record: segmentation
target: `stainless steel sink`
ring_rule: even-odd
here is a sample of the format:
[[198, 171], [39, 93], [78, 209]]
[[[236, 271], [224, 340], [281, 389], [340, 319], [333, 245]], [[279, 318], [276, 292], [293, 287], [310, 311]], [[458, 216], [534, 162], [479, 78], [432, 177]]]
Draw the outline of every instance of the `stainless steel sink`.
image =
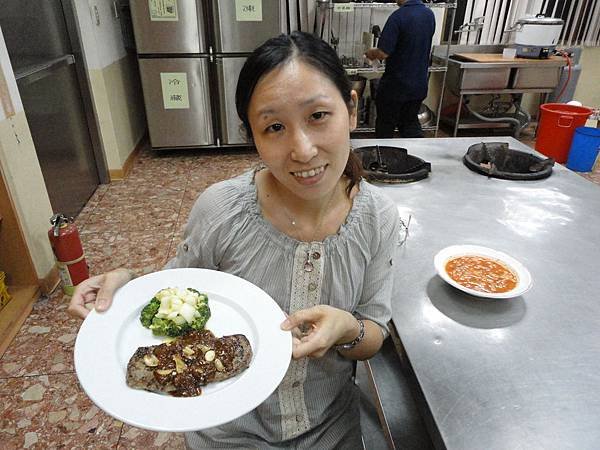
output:
[[[455, 95], [495, 92], [506, 90], [518, 90], [524, 92], [528, 90], [545, 90], [550, 91], [555, 88], [559, 81], [561, 67], [565, 65], [563, 61], [527, 60], [518, 58], [495, 62], [478, 62], [462, 58], [459, 53], [496, 53], [501, 54], [504, 46], [500, 45], [455, 45], [450, 47], [450, 54], [448, 61], [447, 86]], [[434, 64], [443, 64], [443, 58], [447, 50], [447, 46], [434, 46], [433, 59]]]
[[457, 58], [450, 58], [448, 62], [447, 85], [452, 92], [458, 95], [462, 91], [478, 91], [483, 90], [496, 91], [508, 88], [511, 71], [511, 67], [490, 66], [486, 64], [469, 62], [464, 63]]
[[[440, 120], [453, 125], [454, 129], [453, 136], [456, 136], [459, 128], [481, 128], [512, 127], [517, 137], [521, 131], [530, 122], [531, 116], [519, 106], [524, 93], [538, 93], [544, 96], [554, 90], [559, 83], [561, 70], [565, 63], [561, 60], [527, 60], [520, 58], [479, 62], [459, 55], [469, 53], [492, 54], [501, 54], [505, 46], [501, 45], [451, 45], [449, 51], [447, 46], [434, 46], [432, 56], [433, 64], [443, 66], [445, 62], [445, 56], [449, 54], [445, 87], [458, 97], [454, 119], [449, 116], [441, 116]], [[466, 97], [479, 94], [509, 94], [514, 107], [514, 113], [498, 114], [483, 114], [470, 107]], [[461, 110], [464, 103], [469, 112], [469, 116], [461, 119]]]
[[538, 67], [522, 67], [514, 69], [514, 77], [511, 86], [512, 89], [533, 89], [548, 88], [553, 89], [558, 85], [562, 66], [546, 67]]

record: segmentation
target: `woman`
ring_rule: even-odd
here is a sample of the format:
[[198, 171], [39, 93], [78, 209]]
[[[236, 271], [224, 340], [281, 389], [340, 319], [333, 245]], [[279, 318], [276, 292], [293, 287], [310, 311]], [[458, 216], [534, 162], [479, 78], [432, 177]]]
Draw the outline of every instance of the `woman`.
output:
[[[253, 411], [223, 426], [185, 435], [189, 448], [277, 448], [291, 446], [297, 448], [361, 448], [359, 395], [352, 379], [354, 360], [369, 358], [378, 351], [387, 332], [392, 284], [392, 260], [399, 230], [399, 219], [394, 205], [371, 186], [360, 180], [360, 165], [350, 150], [349, 133], [356, 126], [356, 96], [335, 53], [326, 43], [308, 34], [297, 32], [268, 40], [251, 55], [241, 71], [236, 93], [237, 111], [265, 166], [209, 188], [197, 198], [176, 256], [165, 268], [198, 267], [220, 270], [242, 277], [267, 291], [289, 316], [280, 326], [285, 330], [293, 330], [293, 360], [279, 388]], [[95, 301], [97, 311], [108, 308], [115, 290], [131, 278], [129, 270], [119, 269], [80, 283], [71, 301], [70, 312], [83, 317], [88, 313], [84, 303]]]

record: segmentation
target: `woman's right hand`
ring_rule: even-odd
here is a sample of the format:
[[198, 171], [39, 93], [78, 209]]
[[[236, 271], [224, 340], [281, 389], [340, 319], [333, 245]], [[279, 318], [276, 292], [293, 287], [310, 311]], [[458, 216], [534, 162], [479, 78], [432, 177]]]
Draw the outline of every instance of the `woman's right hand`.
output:
[[99, 312], [102, 312], [109, 308], [112, 302], [115, 291], [132, 279], [132, 273], [129, 269], [120, 268], [87, 279], [77, 285], [70, 302], [68, 309], [69, 314], [84, 319], [89, 313], [89, 309], [85, 306], [90, 303], [94, 303], [93, 307]]

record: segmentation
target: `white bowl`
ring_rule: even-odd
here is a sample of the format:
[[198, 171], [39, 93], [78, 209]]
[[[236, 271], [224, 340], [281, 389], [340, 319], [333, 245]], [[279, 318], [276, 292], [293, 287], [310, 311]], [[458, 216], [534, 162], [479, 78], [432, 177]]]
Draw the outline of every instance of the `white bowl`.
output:
[[[532, 279], [528, 270], [518, 261], [512, 257], [504, 253], [485, 247], [473, 245], [454, 245], [445, 248], [438, 252], [434, 258], [434, 264], [437, 272], [440, 277], [449, 284], [458, 289], [471, 295], [480, 297], [496, 299], [501, 299], [517, 297], [528, 291], [532, 285]], [[499, 293], [491, 293], [479, 291], [466, 287], [453, 280], [447, 273], [445, 268], [448, 261], [461, 256], [482, 256], [491, 258], [499, 261], [506, 265], [517, 275], [518, 279], [517, 285], [510, 291]]]

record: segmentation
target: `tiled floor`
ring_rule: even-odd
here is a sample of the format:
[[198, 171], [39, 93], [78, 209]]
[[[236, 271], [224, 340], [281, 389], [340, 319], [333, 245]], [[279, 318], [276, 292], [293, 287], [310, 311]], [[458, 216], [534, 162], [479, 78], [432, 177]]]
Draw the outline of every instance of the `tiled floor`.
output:
[[[105, 448], [133, 449], [138, 448], [180, 449], [184, 447], [182, 434], [148, 432], [128, 426], [104, 414], [88, 399], [79, 386], [74, 370], [73, 347], [80, 321], [66, 314], [68, 299], [58, 289], [48, 298], [41, 299], [0, 361], [0, 450], [23, 448], [37, 449], [60, 448], [100, 449]], [[174, 253], [188, 215], [195, 199], [207, 186], [249, 169], [259, 161], [256, 153], [200, 151], [157, 153], [145, 148], [137, 160], [130, 175], [126, 180], [100, 186], [76, 220], [92, 274], [98, 274], [115, 267], [128, 266], [141, 274], [158, 270]]]
[[[68, 299], [58, 290], [48, 298], [42, 298], [35, 305], [32, 313], [0, 361], [0, 449], [35, 448], [117, 448], [122, 449], [183, 448], [183, 437], [179, 434], [148, 432], [124, 424], [105, 415], [89, 400], [79, 387], [73, 365], [73, 346], [80, 321], [67, 315], [66, 310]], [[127, 179], [99, 187], [77, 219], [87, 259], [93, 275], [120, 266], [128, 266], [141, 274], [158, 270], [174, 253], [182, 234], [182, 228], [196, 197], [210, 184], [242, 172], [259, 162], [256, 154], [251, 152], [189, 151], [162, 153], [144, 149]], [[583, 175], [600, 185], [600, 168], [596, 173]], [[524, 135], [524, 142], [533, 142]]]

